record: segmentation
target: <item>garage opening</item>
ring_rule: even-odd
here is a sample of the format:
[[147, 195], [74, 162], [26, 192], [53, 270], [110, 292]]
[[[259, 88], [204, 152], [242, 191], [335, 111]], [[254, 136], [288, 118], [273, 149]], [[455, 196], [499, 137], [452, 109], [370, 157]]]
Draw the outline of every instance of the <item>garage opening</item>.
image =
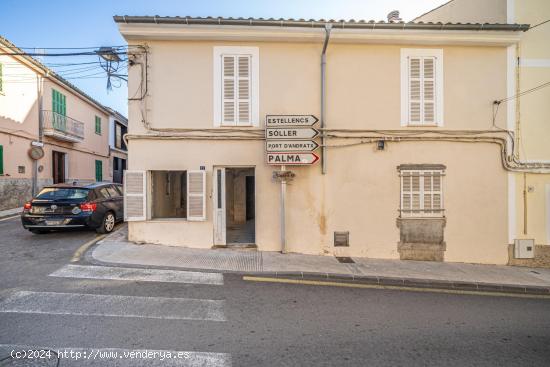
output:
[[187, 171], [151, 171], [152, 185], [152, 219], [169, 218], [187, 218]]
[[235, 245], [255, 245], [255, 177], [254, 168], [231, 168], [227, 167], [225, 171], [226, 224], [226, 242], [228, 246]]

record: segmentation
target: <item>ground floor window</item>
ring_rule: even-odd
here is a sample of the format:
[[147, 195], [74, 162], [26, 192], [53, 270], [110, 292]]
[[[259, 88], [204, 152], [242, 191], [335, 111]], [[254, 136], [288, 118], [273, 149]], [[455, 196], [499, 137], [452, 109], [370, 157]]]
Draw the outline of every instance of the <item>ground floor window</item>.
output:
[[417, 165], [402, 165], [398, 167], [400, 175], [401, 184], [400, 217], [439, 217], [444, 216], [443, 195], [443, 179], [445, 166], [441, 165], [432, 165], [421, 164]]
[[152, 196], [151, 202], [152, 206], [152, 219], [165, 218], [187, 218], [187, 171], [151, 171], [151, 178], [152, 182], [151, 186]]
[[103, 181], [102, 180], [102, 172], [103, 174], [102, 165], [102, 161], [100, 160], [96, 160], [95, 163], [95, 178], [97, 182]]

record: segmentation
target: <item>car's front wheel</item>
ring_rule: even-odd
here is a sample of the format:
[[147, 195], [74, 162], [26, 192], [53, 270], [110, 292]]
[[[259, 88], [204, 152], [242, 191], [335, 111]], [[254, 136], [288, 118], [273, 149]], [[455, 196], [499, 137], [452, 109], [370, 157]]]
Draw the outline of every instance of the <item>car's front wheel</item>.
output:
[[115, 217], [113, 213], [111, 212], [107, 212], [104, 217], [101, 226], [95, 230], [99, 233], [103, 233], [103, 234], [112, 232], [114, 228], [115, 224]]

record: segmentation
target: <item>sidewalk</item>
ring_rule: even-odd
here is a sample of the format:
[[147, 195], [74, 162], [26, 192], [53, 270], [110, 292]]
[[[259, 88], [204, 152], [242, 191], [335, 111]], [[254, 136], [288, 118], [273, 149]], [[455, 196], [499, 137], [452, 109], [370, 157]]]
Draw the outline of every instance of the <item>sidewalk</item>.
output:
[[92, 256], [95, 260], [103, 263], [148, 266], [170, 267], [187, 269], [244, 273], [263, 276], [333, 281], [347, 281], [386, 286], [400, 286], [478, 291], [523, 293], [530, 294], [550, 294], [550, 269], [518, 267], [499, 265], [483, 265], [456, 263], [389, 260], [362, 258], [353, 258], [355, 263], [340, 263], [335, 257], [240, 250], [220, 249], [195, 249], [148, 244], [137, 245], [126, 240], [127, 227], [125, 226], [116, 232], [99, 242], [92, 252]]

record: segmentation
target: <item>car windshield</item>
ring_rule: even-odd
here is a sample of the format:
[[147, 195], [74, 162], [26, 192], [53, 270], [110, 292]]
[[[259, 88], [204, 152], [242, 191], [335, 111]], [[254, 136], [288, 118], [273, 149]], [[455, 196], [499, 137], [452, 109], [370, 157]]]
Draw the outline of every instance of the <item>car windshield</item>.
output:
[[88, 189], [74, 188], [43, 188], [40, 192], [36, 197], [38, 199], [52, 200], [65, 199], [83, 199], [87, 197], [88, 193]]

